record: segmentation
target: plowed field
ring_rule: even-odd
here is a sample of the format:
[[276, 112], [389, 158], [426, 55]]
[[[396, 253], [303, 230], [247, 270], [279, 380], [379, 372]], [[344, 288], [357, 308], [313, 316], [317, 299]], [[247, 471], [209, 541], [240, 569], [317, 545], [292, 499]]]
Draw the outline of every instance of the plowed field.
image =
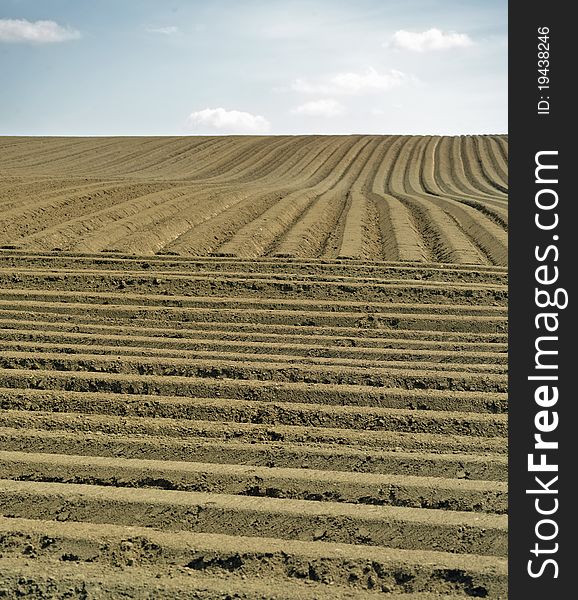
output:
[[160, 138], [0, 138], [0, 594], [7, 598], [79, 598], [330, 599], [386, 597], [429, 600], [470, 597], [505, 598], [507, 586], [507, 138], [502, 136], [448, 137], [391, 136]]

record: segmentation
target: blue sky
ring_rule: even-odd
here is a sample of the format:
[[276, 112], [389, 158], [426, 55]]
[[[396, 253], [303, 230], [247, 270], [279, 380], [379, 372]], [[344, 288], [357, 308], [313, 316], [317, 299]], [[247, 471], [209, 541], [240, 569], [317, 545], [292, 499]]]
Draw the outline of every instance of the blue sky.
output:
[[507, 133], [507, 0], [317, 0], [297, 1], [266, 0], [0, 0], [0, 135], [169, 135], [251, 133], [287, 134], [326, 133], [424, 134]]

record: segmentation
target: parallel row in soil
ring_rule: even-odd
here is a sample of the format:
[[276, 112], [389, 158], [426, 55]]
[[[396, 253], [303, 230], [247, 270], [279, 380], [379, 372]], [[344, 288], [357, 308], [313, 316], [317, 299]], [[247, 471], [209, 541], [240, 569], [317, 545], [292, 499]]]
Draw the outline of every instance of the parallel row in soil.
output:
[[[507, 586], [507, 459], [507, 387], [506, 290], [504, 269], [455, 265], [328, 260], [204, 258], [103, 256], [0, 251], [0, 545], [0, 569], [8, 590], [75, 597], [98, 590], [109, 597], [288, 598], [372, 598], [387, 592], [394, 598], [505, 597]], [[380, 154], [379, 143], [365, 139], [351, 150]], [[207, 157], [216, 173], [221, 166], [206, 140]], [[485, 158], [486, 169], [493, 167], [498, 180], [500, 163]], [[475, 193], [483, 199], [489, 184], [485, 179]], [[150, 144], [151, 161], [162, 150]], [[238, 176], [243, 179], [249, 172], [239, 163]]]
[[37, 252], [99, 253], [106, 252], [146, 255], [312, 258], [497, 266], [507, 265], [507, 139], [502, 136], [267, 136], [164, 138], [1, 138], [0, 146], [0, 247]]

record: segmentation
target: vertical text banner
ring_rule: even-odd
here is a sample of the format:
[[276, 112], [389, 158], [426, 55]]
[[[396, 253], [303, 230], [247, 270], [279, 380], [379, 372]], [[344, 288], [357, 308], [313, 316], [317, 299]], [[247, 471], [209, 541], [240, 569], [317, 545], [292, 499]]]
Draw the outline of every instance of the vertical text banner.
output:
[[578, 367], [575, 336], [578, 332], [575, 314], [576, 297], [572, 288], [577, 275], [578, 224], [574, 219], [578, 202], [574, 179], [578, 180], [578, 164], [575, 148], [569, 149], [569, 139], [578, 128], [570, 105], [576, 68], [571, 68], [576, 52], [576, 34], [571, 31], [570, 5], [559, 1], [541, 2], [534, 0], [515, 2], [509, 4], [509, 238], [510, 324], [509, 344], [510, 470], [509, 551], [510, 599], [567, 598], [578, 574], [578, 567], [574, 565], [578, 503], [574, 489], [578, 481], [578, 424], [576, 418]]

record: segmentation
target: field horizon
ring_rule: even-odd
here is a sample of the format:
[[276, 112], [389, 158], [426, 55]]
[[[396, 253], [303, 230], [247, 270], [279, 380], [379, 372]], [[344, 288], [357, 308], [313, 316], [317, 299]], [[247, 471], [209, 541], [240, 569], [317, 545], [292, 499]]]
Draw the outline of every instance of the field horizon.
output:
[[[502, 136], [349, 136], [215, 136], [152, 138], [38, 138], [1, 138], [0, 197], [4, 211], [0, 223], [0, 245], [42, 250], [109, 251], [149, 254], [161, 251], [187, 255], [225, 254], [234, 256], [357, 257], [373, 259], [506, 265], [507, 258], [507, 139]], [[52, 178], [47, 190], [45, 178]]]

